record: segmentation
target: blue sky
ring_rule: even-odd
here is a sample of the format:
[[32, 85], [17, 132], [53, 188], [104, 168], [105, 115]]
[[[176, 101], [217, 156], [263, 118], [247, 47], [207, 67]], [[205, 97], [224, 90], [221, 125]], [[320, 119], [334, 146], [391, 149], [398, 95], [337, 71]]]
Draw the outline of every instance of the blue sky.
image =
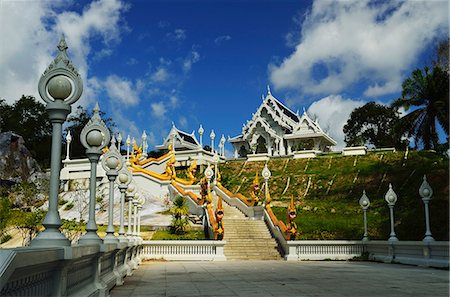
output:
[[3, 40], [0, 47], [0, 96], [10, 103], [20, 98], [21, 94], [37, 95], [36, 86], [40, 75], [54, 56], [60, 34], [64, 32], [69, 48], [68, 53], [84, 78], [85, 92], [78, 103], [91, 109], [97, 100], [101, 109], [114, 119], [123, 134], [130, 134], [137, 138], [146, 130], [151, 150], [154, 145], [160, 144], [170, 129], [173, 121], [180, 129], [190, 132], [202, 124], [205, 130], [204, 143], [208, 142], [210, 130], [215, 129], [216, 143], [222, 134], [233, 136], [240, 134], [243, 123], [250, 118], [261, 102], [261, 95], [267, 93], [267, 85], [271, 86], [272, 94], [295, 111], [305, 108], [317, 117], [322, 127], [343, 146], [342, 127], [353, 109], [372, 100], [387, 104], [400, 96], [402, 81], [416, 68], [422, 67], [429, 62], [436, 42], [448, 36], [448, 1], [344, 1], [124, 1], [116, 0], [82, 1], [14, 1], [0, 0], [0, 32]]

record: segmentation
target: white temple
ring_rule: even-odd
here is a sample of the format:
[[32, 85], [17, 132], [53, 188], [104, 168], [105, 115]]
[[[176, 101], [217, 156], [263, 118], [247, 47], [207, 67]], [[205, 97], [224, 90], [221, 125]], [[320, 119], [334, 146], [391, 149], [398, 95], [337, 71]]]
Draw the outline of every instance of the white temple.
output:
[[234, 148], [234, 158], [242, 157], [255, 158], [257, 156], [294, 156], [294, 158], [313, 157], [318, 153], [330, 150], [330, 147], [336, 145], [336, 141], [334, 140], [321, 129], [317, 120], [313, 121], [304, 110], [302, 116], [292, 111], [272, 95], [268, 86], [268, 93], [250, 121], [243, 125], [242, 134], [228, 139]]

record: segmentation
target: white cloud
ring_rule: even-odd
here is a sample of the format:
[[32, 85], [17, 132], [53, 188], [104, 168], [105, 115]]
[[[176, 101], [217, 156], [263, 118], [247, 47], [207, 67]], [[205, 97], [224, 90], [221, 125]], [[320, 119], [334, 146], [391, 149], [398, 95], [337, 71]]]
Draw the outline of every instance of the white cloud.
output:
[[333, 148], [337, 150], [344, 148], [345, 146], [343, 128], [347, 121], [352, 111], [356, 108], [365, 104], [366, 102], [360, 100], [348, 99], [343, 98], [339, 95], [330, 95], [312, 103], [308, 110], [308, 114], [316, 116], [322, 129], [332, 137], [338, 144]]
[[153, 116], [158, 118], [162, 118], [164, 117], [166, 112], [167, 112], [167, 109], [164, 103], [165, 102], [159, 101], [161, 102], [152, 103], [151, 106], [151, 112]]
[[[301, 90], [305, 93], [316, 94], [336, 93], [361, 81], [371, 81], [372, 83], [365, 91], [365, 96], [376, 96], [396, 92], [401, 89], [402, 74], [418, 59], [420, 54], [433, 39], [444, 34], [448, 34], [448, 3], [444, 1], [416, 1], [376, 3], [364, 1], [314, 1], [311, 11], [307, 13], [301, 26], [301, 38], [292, 54], [284, 59], [281, 64], [269, 64], [270, 78], [275, 87]], [[287, 40], [292, 41], [292, 33]]]
[[169, 77], [169, 73], [168, 72], [165, 68], [161, 67], [159, 68], [158, 68], [156, 72], [154, 72], [151, 76], [151, 80], [154, 82], [162, 82], [166, 81]]
[[214, 43], [217, 45], [221, 45], [223, 42], [231, 40], [231, 36], [229, 35], [222, 35], [215, 38]]
[[186, 30], [182, 29], [176, 29], [172, 32], [170, 32], [166, 34], [166, 38], [171, 41], [181, 41], [186, 39]]
[[[91, 38], [100, 36], [105, 44], [113, 44], [119, 41], [121, 32], [120, 21], [120, 15], [127, 8], [120, 0], [100, 0], [91, 3], [84, 8], [81, 14], [71, 11], [63, 11], [69, 8], [70, 2], [58, 1], [2, 1], [0, 12], [0, 35], [2, 39], [0, 46], [0, 69], [2, 69], [2, 77], [0, 81], [0, 96], [6, 99], [9, 104], [18, 100], [22, 94], [30, 94], [39, 98], [37, 91], [38, 80], [55, 55], [56, 48], [61, 32], [65, 35], [69, 47], [68, 54], [81, 75], [86, 87], [81, 100], [76, 104], [92, 103], [97, 99], [91, 96], [97, 91], [89, 89], [95, 82], [89, 76], [88, 58], [91, 48], [90, 42]], [[107, 47], [102, 54], [107, 54]]]
[[190, 71], [192, 67], [193, 64], [198, 62], [200, 58], [200, 54], [196, 51], [194, 50], [193, 49], [185, 59], [184, 58], [183, 65], [183, 71], [186, 73]]
[[187, 118], [183, 116], [180, 116], [179, 118], [179, 122], [178, 120], [180, 128], [184, 129], [187, 128], [188, 124], [187, 126], [188, 123]]
[[135, 105], [139, 103], [138, 89], [135, 85], [134, 87], [132, 82], [124, 78], [119, 77], [116, 75], [111, 75], [107, 77], [104, 83], [104, 87], [108, 95], [112, 99], [117, 100], [119, 104], [124, 104], [124, 106], [131, 105]]

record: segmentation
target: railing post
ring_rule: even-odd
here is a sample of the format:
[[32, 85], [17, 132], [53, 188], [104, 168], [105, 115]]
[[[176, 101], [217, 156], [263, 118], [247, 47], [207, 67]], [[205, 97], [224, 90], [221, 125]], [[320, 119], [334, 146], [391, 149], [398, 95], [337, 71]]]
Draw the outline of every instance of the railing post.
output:
[[31, 243], [32, 246], [70, 246], [70, 242], [59, 230], [60, 226], [62, 225], [58, 209], [58, 201], [60, 177], [61, 150], [62, 144], [62, 126], [71, 110], [71, 105], [79, 99], [83, 90], [83, 84], [80, 76], [72, 64], [67, 55], [66, 50], [68, 48], [63, 35], [58, 45], [59, 52], [57, 56], [44, 72], [39, 81], [38, 88], [40, 96], [47, 104], [46, 108], [52, 125], [51, 168], [50, 185], [48, 211], [43, 223], [45, 230], [38, 235]]
[[132, 228], [132, 210], [133, 198], [136, 191], [136, 189], [134, 183], [135, 182], [133, 182], [129, 184], [127, 190], [127, 195], [126, 195], [128, 203], [128, 225], [127, 232], [126, 234], [129, 242], [132, 243], [133, 243], [133, 239], [132, 237], [133, 233]]
[[[118, 179], [120, 183], [119, 184], [119, 189], [121, 193], [120, 210], [120, 219], [119, 236], [118, 238], [120, 243], [127, 243], [128, 241], [127, 237], [125, 236], [124, 221], [125, 196], [126, 191], [132, 179], [132, 176], [130, 172], [125, 168], [120, 171]], [[122, 161], [123, 163], [123, 159], [122, 157]]]

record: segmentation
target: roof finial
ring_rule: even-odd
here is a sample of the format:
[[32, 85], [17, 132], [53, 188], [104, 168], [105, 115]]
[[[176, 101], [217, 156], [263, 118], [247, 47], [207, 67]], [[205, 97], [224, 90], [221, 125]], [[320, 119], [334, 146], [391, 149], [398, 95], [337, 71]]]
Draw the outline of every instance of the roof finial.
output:
[[264, 102], [265, 99], [264, 94], [262, 94], [262, 99]]
[[306, 111], [304, 106], [303, 109], [303, 113], [306, 114]]
[[269, 95], [271, 95], [270, 85], [267, 85], [268, 96]]
[[57, 47], [61, 52], [65, 52], [68, 48], [67, 44], [65, 40], [64, 34], [62, 34], [58, 45]]

